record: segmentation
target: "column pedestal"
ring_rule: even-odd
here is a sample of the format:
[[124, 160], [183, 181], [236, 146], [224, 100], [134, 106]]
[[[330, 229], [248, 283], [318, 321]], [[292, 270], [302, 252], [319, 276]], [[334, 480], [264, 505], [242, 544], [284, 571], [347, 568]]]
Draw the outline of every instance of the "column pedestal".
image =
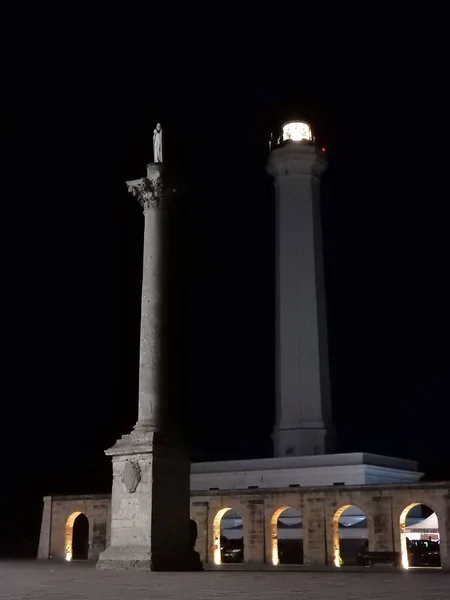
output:
[[202, 566], [197, 552], [193, 549], [189, 499], [190, 493], [190, 463], [179, 449], [157, 433], [151, 432], [140, 434], [134, 432], [123, 437], [106, 453], [112, 457], [113, 473], [111, 523], [111, 545], [101, 554], [97, 565], [97, 569], [165, 571], [201, 570]]

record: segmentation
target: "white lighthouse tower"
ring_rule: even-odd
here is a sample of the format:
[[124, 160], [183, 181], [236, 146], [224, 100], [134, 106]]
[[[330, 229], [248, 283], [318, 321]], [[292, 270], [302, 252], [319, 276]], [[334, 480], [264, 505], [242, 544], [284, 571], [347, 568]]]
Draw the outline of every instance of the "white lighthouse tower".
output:
[[275, 457], [318, 455], [330, 451], [330, 435], [332, 428], [327, 335], [320, 208], [320, 177], [326, 167], [325, 156], [314, 147], [310, 125], [300, 121], [291, 121], [283, 126], [277, 145], [272, 147], [267, 170], [274, 177], [276, 210], [276, 420], [273, 435]]

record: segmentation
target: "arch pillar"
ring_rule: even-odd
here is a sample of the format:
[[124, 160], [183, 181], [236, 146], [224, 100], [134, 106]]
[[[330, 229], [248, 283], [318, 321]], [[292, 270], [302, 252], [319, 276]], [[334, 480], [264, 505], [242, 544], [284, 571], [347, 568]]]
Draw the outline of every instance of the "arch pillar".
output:
[[264, 507], [264, 500], [260, 499], [255, 499], [247, 501], [247, 508], [243, 523], [244, 539], [244, 563], [264, 564], [265, 560], [265, 530]]
[[94, 543], [94, 535], [96, 538], [97, 532], [94, 533], [94, 520], [91, 521], [86, 513], [85, 515], [88, 521], [88, 559], [97, 559], [99, 555], [97, 544], [97, 539]]
[[450, 494], [446, 494], [444, 497], [444, 509], [442, 512], [442, 521], [439, 525], [440, 538], [441, 554], [441, 565], [443, 570], [450, 571]]
[[304, 564], [310, 566], [323, 566], [327, 565], [327, 534], [325, 504], [325, 498], [307, 498], [304, 503], [302, 515], [303, 523]]
[[395, 540], [394, 518], [392, 508], [392, 498], [379, 496], [372, 499], [372, 510], [366, 513], [368, 534], [369, 551], [393, 551], [397, 550]]
[[100, 553], [104, 551], [106, 547], [107, 527], [106, 521], [102, 518], [95, 517], [90, 521], [89, 534], [89, 547], [88, 558], [98, 560]]
[[200, 555], [201, 562], [209, 562], [208, 551], [208, 509], [209, 507], [208, 502], [198, 501], [194, 501], [191, 505], [191, 517], [197, 524], [197, 540], [195, 545], [195, 549]]

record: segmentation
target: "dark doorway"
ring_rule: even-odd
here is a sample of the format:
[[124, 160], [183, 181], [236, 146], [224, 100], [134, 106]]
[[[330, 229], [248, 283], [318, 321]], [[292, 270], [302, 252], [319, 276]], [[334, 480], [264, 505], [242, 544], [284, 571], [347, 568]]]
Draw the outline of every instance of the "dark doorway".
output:
[[81, 512], [76, 518], [73, 526], [72, 549], [72, 560], [88, 560], [89, 540], [89, 523], [87, 517]]

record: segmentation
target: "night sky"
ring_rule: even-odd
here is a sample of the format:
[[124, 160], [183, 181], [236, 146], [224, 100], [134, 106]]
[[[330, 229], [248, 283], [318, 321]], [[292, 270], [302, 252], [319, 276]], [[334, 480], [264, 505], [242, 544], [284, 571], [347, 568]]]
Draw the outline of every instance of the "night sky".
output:
[[416, 86], [417, 63], [389, 61], [389, 70], [380, 69], [379, 56], [365, 62], [364, 70], [329, 51], [311, 53], [302, 63], [301, 53], [284, 52], [281, 42], [258, 46], [258, 50], [185, 44], [176, 54], [174, 36], [164, 58], [155, 58], [153, 38], [121, 47], [94, 36], [76, 44], [61, 36], [57, 48], [47, 39], [31, 36], [16, 44], [1, 109], [2, 149], [2, 401], [0, 410], [2, 465], [1, 505], [14, 511], [0, 528], [0, 553], [34, 553], [43, 494], [104, 492], [110, 490], [110, 460], [102, 453], [137, 420], [138, 349], [143, 218], [139, 205], [126, 190], [125, 180], [141, 177], [152, 158], [152, 130], [159, 120], [165, 130], [165, 158], [177, 171], [190, 198], [189, 285], [189, 402], [193, 460], [270, 457], [274, 410], [274, 202], [270, 179], [265, 173], [269, 132], [296, 113], [308, 119], [330, 154], [322, 201], [334, 419], [339, 437], [339, 451], [366, 451], [416, 459], [431, 477], [450, 477], [448, 435], [450, 384], [447, 191], [445, 137], [436, 128], [443, 125], [436, 88]]

